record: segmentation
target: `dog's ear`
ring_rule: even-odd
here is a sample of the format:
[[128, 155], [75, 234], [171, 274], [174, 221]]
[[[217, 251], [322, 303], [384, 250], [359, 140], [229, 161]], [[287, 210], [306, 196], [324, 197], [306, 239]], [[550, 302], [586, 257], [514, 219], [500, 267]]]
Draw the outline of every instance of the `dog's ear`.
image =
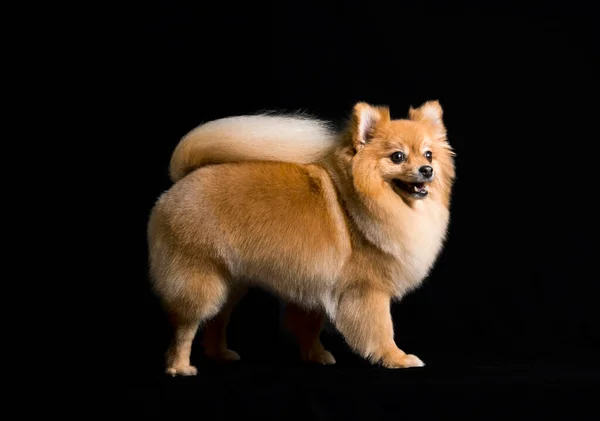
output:
[[368, 143], [371, 140], [375, 127], [379, 124], [390, 121], [390, 113], [388, 107], [380, 106], [374, 106], [363, 102], [359, 102], [354, 106], [351, 121], [352, 127], [352, 139], [355, 149], [358, 150]]
[[409, 107], [409, 116], [410, 120], [420, 122], [428, 125], [434, 128], [437, 133], [441, 136], [443, 136], [447, 133], [443, 121], [443, 111], [439, 102], [437, 100], [426, 102], [418, 108]]

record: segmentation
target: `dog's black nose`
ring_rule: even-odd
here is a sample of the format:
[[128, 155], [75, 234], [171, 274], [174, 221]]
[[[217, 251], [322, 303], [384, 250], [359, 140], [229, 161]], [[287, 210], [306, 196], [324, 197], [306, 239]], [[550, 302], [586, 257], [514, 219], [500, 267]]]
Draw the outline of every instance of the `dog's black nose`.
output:
[[425, 177], [429, 178], [431, 177], [433, 173], [433, 169], [431, 166], [427, 165], [419, 168], [419, 172]]

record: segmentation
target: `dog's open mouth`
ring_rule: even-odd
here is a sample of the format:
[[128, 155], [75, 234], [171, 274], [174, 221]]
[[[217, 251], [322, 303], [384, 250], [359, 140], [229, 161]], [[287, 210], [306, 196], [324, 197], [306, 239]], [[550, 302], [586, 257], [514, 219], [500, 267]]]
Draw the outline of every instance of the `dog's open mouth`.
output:
[[411, 196], [417, 198], [425, 198], [428, 194], [428, 187], [426, 183], [420, 182], [416, 183], [406, 182], [399, 179], [394, 179], [393, 182], [396, 187]]

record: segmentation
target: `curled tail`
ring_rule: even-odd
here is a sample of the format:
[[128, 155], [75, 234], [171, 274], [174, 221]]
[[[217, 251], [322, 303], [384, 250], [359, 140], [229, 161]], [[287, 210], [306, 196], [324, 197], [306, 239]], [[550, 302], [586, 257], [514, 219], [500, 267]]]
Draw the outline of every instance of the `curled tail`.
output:
[[255, 160], [301, 163], [312, 163], [324, 158], [337, 143], [338, 136], [325, 122], [300, 116], [266, 115], [262, 114], [223, 118], [200, 125], [184, 136], [176, 147], [171, 158], [169, 171], [171, 180], [175, 182], [194, 170], [204, 165]]

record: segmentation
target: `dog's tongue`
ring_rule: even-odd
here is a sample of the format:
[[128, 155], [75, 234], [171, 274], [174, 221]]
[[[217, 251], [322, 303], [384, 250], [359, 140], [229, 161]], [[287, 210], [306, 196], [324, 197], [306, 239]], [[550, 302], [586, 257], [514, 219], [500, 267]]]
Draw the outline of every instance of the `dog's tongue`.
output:
[[425, 193], [426, 191], [426, 189], [424, 183], [417, 183], [413, 185], [414, 191], [418, 193]]

